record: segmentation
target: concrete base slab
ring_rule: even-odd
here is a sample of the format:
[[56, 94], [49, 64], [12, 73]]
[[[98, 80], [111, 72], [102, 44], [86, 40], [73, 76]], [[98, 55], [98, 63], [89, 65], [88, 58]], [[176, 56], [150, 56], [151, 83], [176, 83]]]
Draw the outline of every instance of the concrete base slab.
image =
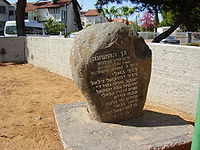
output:
[[143, 116], [134, 120], [122, 121], [115, 123], [101, 123], [90, 119], [89, 114], [87, 110], [87, 105], [84, 101], [80, 103], [76, 103], [56, 105], [54, 110], [56, 121], [62, 142], [65, 150], [150, 150], [154, 150], [158, 149], [160, 150], [173, 148], [179, 146], [186, 145], [192, 141], [193, 126], [189, 124], [178, 116], [174, 115], [164, 114], [156, 112], [145, 110]]

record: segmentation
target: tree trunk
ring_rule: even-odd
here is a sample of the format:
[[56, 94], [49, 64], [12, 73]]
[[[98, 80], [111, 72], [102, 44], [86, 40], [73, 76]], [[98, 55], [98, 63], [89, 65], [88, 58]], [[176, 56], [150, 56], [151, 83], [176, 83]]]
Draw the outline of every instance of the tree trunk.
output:
[[173, 25], [166, 31], [155, 37], [152, 42], [154, 43], [158, 43], [163, 39], [167, 37], [177, 29], [182, 22], [182, 20], [185, 18], [181, 16], [178, 18], [177, 18], [176, 22], [173, 24], [175, 25]]
[[154, 43], [158, 43], [163, 39], [167, 37], [176, 30], [186, 17], [188, 15], [190, 15], [190, 13], [197, 4], [200, 3], [200, 1], [196, 0], [194, 0], [190, 3], [185, 4], [187, 3], [185, 2], [184, 8], [183, 6], [181, 14], [177, 18], [174, 24], [175, 25], [173, 25], [166, 31], [159, 35], [154, 38], [152, 42]]
[[155, 28], [155, 32], [157, 32], [157, 28], [159, 23], [158, 10], [158, 8], [156, 6], [154, 9], [154, 20]]
[[79, 31], [83, 29], [81, 22], [80, 15], [78, 8], [78, 2], [76, 0], [72, 0], [73, 7], [75, 15], [75, 20], [78, 28], [78, 32]]
[[17, 36], [26, 36], [25, 26], [24, 19], [25, 14], [26, 2], [27, 4], [26, 0], [18, 0], [17, 4], [16, 13], [16, 22], [17, 32]]

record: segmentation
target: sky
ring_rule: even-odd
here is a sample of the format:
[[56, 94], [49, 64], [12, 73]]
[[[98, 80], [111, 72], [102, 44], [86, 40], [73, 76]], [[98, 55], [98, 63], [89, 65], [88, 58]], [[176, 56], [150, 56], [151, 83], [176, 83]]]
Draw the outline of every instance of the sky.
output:
[[[94, 3], [95, 4], [97, 0], [77, 0], [82, 8], [82, 12], [83, 11], [90, 9], [95, 9]], [[108, 7], [109, 8], [113, 6], [115, 6], [117, 8], [123, 6], [134, 7], [134, 5], [132, 3], [128, 2], [123, 2], [121, 5], [114, 3], [109, 4]], [[135, 13], [131, 16], [129, 18], [130, 21], [134, 21], [135, 23], [136, 19], [136, 15], [138, 19], [138, 20], [143, 16], [143, 12], [139, 13]], [[14, 3], [18, 0], [6, 0], [9, 1], [10, 3]], [[27, 0], [27, 2], [35, 2], [38, 0]]]

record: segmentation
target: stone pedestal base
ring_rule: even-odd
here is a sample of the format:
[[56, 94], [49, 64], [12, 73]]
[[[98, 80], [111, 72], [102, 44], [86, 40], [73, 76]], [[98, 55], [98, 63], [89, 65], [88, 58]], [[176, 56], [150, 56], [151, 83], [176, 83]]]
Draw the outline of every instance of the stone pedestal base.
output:
[[89, 114], [87, 110], [87, 105], [84, 101], [80, 103], [76, 103], [56, 105], [54, 109], [55, 116], [58, 129], [65, 150], [150, 150], [154, 150], [159, 149], [159, 150], [175, 148], [175, 147], [188, 146], [192, 140], [193, 126], [189, 124], [178, 116], [174, 115], [164, 114], [147, 110], [145, 110], [143, 116], [134, 120], [122, 121], [115, 123], [101, 123], [90, 119]]

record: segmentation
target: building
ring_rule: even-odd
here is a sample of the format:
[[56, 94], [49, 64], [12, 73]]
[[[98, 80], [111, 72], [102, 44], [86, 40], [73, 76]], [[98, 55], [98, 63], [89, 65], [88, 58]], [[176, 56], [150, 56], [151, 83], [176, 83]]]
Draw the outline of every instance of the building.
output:
[[89, 25], [101, 23], [108, 22], [107, 18], [102, 16], [102, 15], [97, 12], [97, 10], [93, 9], [89, 9], [89, 10], [81, 12], [81, 18], [82, 24], [84, 28], [88, 26]]
[[134, 22], [126, 20], [122, 18], [116, 18], [111, 21], [112, 22], [119, 22], [124, 23], [128, 25], [130, 25], [134, 24]]
[[15, 14], [14, 7], [6, 0], [0, 0], [0, 35], [3, 35], [3, 31], [4, 27], [6, 21], [10, 20], [14, 20], [15, 18]]
[[[72, 2], [72, 0], [60, 0], [56, 3], [51, 2], [53, 1], [40, 1], [33, 3], [27, 3], [26, 12], [26, 18], [30, 20], [35, 20], [39, 22], [44, 22], [50, 19], [50, 18], [54, 20], [55, 21], [59, 21], [65, 24], [67, 28], [66, 27], [66, 32], [77, 31], [77, 26], [75, 20], [75, 14]], [[77, 2], [79, 11], [80, 11], [81, 8]]]

